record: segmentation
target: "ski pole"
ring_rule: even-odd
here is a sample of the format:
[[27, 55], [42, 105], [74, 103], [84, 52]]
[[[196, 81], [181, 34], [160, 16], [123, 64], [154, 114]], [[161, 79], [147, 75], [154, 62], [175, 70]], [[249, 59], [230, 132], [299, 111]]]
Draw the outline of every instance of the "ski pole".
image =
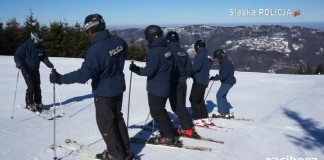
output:
[[58, 91], [58, 89], [56, 89], [56, 94], [58, 98], [60, 105], [61, 113], [64, 114], [66, 113], [63, 111], [62, 105]]
[[152, 132], [152, 135], [155, 136], [154, 133], [155, 126], [155, 122], [153, 118]]
[[[52, 159], [57, 160], [56, 153], [56, 146], [57, 148], [56, 143], [56, 113], [55, 98], [55, 83], [53, 83], [53, 101], [54, 115], [54, 122], [53, 120], [54, 126], [54, 158]], [[55, 72], [55, 69], [52, 69], [52, 72]]]
[[[129, 117], [130, 103], [130, 97], [131, 91], [132, 77], [132, 72], [131, 70], [130, 79], [129, 91], [128, 104], [127, 119], [127, 129], [129, 125]], [[131, 64], [134, 64], [134, 61], [131, 61]]]
[[17, 87], [19, 76], [20, 70], [18, 70], [16, 84], [14, 98], [13, 111], [12, 109], [11, 119], [13, 119], [14, 109], [15, 109], [16, 97]]
[[[144, 129], [147, 124], [148, 119], [150, 115], [150, 112], [149, 112], [145, 121], [142, 127], [142, 131], [140, 132], [144, 131]], [[141, 132], [140, 134], [142, 134]], [[153, 121], [154, 121], [154, 120], [153, 119]]]
[[211, 89], [215, 81], [213, 81], [208, 91], [204, 100], [206, 100]]
[[143, 131], [145, 127], [145, 126], [147, 123], [148, 119], [150, 115], [150, 112], [149, 112], [146, 119], [142, 128]]

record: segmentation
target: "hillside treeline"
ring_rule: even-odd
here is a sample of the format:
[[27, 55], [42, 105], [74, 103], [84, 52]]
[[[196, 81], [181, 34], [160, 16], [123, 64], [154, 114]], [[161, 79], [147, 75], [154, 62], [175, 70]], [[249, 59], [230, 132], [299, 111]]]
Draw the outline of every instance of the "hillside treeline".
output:
[[[82, 24], [76, 22], [74, 25], [70, 25], [66, 22], [58, 21], [51, 22], [49, 26], [45, 25], [41, 25], [31, 14], [31, 16], [27, 16], [26, 20], [22, 25], [14, 18], [9, 19], [5, 24], [0, 21], [0, 55], [13, 55], [19, 45], [26, 41], [30, 36], [30, 32], [33, 30], [41, 30], [44, 35], [44, 40], [43, 44], [46, 50], [48, 56], [53, 57], [74, 57], [78, 58], [83, 57], [87, 48], [89, 44], [89, 40], [84, 33], [82, 28]], [[140, 61], [144, 61], [146, 56], [146, 47], [143, 43], [140, 47], [135, 45], [134, 41], [130, 41], [129, 48], [128, 59], [131, 59]], [[112, 35], [117, 33], [115, 31], [111, 31]]]
[[[30, 32], [33, 30], [41, 30], [44, 35], [44, 40], [43, 44], [46, 50], [48, 56], [53, 57], [70, 57], [79, 58], [84, 57], [85, 52], [89, 43], [89, 40], [84, 33], [82, 28], [82, 24], [76, 22], [74, 25], [70, 25], [66, 22], [59, 21], [55, 21], [51, 22], [49, 26], [45, 25], [41, 25], [32, 15], [26, 17], [26, 21], [22, 24], [21, 24], [14, 18], [9, 19], [5, 24], [0, 20], [0, 55], [13, 55], [19, 45], [26, 41], [30, 36]], [[140, 45], [135, 45], [135, 41], [133, 37], [129, 44], [127, 60], [145, 61], [147, 49], [143, 41]], [[319, 66], [313, 67], [308, 65], [304, 67], [300, 66], [295, 73], [298, 74], [324, 74], [324, 68], [322, 64], [317, 65]], [[116, 35], [116, 31], [112, 30], [111, 33]]]

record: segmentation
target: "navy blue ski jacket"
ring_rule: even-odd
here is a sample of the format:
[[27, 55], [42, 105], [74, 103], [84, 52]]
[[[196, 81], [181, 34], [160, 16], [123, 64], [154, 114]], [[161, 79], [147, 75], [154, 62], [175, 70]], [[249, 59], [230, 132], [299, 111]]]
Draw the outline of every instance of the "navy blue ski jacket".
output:
[[224, 56], [222, 60], [222, 61], [218, 62], [220, 63], [220, 67], [218, 79], [223, 83], [234, 85], [236, 82], [236, 78], [234, 76], [234, 66], [230, 60], [228, 60], [227, 56]]
[[180, 43], [178, 42], [172, 42], [167, 45], [171, 48], [170, 49], [173, 57], [173, 64], [172, 81], [173, 81], [186, 84], [186, 81], [192, 72], [192, 62], [188, 55], [188, 54], [184, 49], [180, 47]]
[[208, 50], [205, 48], [199, 48], [196, 55], [194, 58], [193, 63], [193, 82], [196, 83], [202, 84], [208, 86], [209, 80], [209, 72], [213, 63], [213, 62], [209, 56], [208, 54]]
[[20, 63], [23, 68], [24, 69], [29, 72], [39, 72], [40, 62], [42, 61], [47, 67], [52, 68], [53, 68], [53, 65], [49, 60], [46, 54], [45, 53], [44, 47], [41, 45], [35, 45], [30, 38], [28, 40], [18, 47], [15, 53], [14, 58], [15, 63], [18, 64]]
[[90, 46], [86, 52], [85, 58], [80, 69], [67, 74], [61, 76], [61, 80], [63, 84], [80, 83], [86, 83], [91, 77], [92, 81], [92, 89], [94, 96], [105, 97], [114, 97], [122, 94], [126, 90], [125, 83], [125, 79], [123, 71], [125, 61], [127, 54], [128, 47], [125, 41], [121, 38], [117, 36], [112, 36], [108, 30], [104, 30], [96, 34], [91, 41]]
[[165, 38], [161, 37], [154, 39], [152, 43], [148, 46], [149, 48], [147, 55], [146, 64], [145, 68], [140, 68], [139, 72], [138, 74], [142, 76], [147, 76], [147, 91], [155, 96], [162, 97], [168, 97], [170, 93], [171, 77], [172, 65], [173, 63], [172, 54], [169, 48], [170, 47], [167, 47]]

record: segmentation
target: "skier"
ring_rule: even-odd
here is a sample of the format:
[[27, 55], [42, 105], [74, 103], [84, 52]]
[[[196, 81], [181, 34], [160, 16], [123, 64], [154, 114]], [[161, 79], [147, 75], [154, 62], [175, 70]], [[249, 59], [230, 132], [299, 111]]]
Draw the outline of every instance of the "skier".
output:
[[208, 56], [208, 51], [205, 47], [207, 46], [203, 40], [199, 40], [194, 44], [194, 48], [197, 54], [194, 58], [193, 63], [193, 82], [190, 97], [189, 99], [191, 103], [193, 113], [194, 125], [197, 126], [214, 126], [214, 123], [212, 123], [208, 116], [207, 108], [206, 107], [204, 97], [205, 91], [208, 85], [209, 81], [209, 72], [211, 68], [213, 62], [210, 56]]
[[221, 81], [221, 85], [216, 95], [217, 103], [218, 107], [218, 111], [212, 115], [212, 117], [217, 118], [234, 118], [234, 114], [230, 114], [230, 109], [233, 108], [229, 102], [228, 102], [226, 97], [229, 91], [233, 86], [236, 82], [236, 78], [234, 76], [234, 67], [231, 61], [229, 60], [228, 59], [226, 55], [224, 55], [224, 51], [220, 49], [217, 49], [213, 54], [214, 59], [220, 64], [219, 74], [215, 76], [210, 77], [210, 80], [218, 81], [219, 80]]
[[41, 83], [39, 69], [41, 60], [46, 66], [50, 68], [54, 68], [53, 64], [49, 60], [45, 52], [43, 45], [42, 46], [43, 36], [40, 31], [32, 31], [30, 39], [29, 39], [18, 47], [15, 53], [14, 58], [15, 63], [17, 68], [21, 70], [22, 74], [27, 85], [26, 96], [25, 98], [26, 108], [34, 112], [40, 112], [44, 109], [44, 105], [42, 103], [41, 87], [40, 86]]
[[99, 130], [107, 146], [108, 151], [106, 150], [102, 153], [96, 155], [96, 158], [107, 160], [129, 160], [134, 158], [134, 155], [131, 149], [128, 132], [124, 121], [122, 111], [121, 113], [123, 94], [126, 88], [125, 83], [124, 72], [123, 74], [124, 65], [127, 54], [128, 47], [125, 41], [119, 37], [111, 35], [108, 29], [106, 29], [106, 25], [104, 20], [100, 14], [90, 14], [85, 18], [84, 25], [85, 34], [90, 38], [91, 43], [86, 53], [84, 62], [82, 64], [81, 68], [73, 72], [62, 75], [53, 70], [50, 76], [50, 82], [53, 83], [64, 84], [81, 83], [85, 83], [90, 79], [92, 79], [92, 88], [94, 96], [94, 101], [96, 109], [96, 119]]
[[178, 129], [178, 134], [191, 137], [197, 134], [194, 129], [191, 118], [190, 117], [188, 111], [186, 107], [186, 98], [187, 86], [186, 82], [188, 78], [192, 72], [192, 62], [187, 53], [184, 49], [180, 47], [179, 39], [179, 35], [175, 31], [171, 31], [167, 33], [166, 37], [169, 48], [170, 47], [174, 62], [173, 67], [171, 78], [171, 93], [169, 97], [169, 101], [172, 109], [175, 114], [179, 117], [181, 124]]
[[146, 65], [143, 69], [134, 64], [130, 64], [129, 69], [133, 72], [141, 76], [147, 76], [147, 83], [148, 101], [151, 115], [154, 120], [159, 124], [160, 128], [160, 136], [156, 137], [156, 143], [161, 144], [170, 145], [177, 142], [174, 133], [170, 118], [167, 113], [165, 107], [168, 96], [169, 98], [171, 84], [170, 84], [173, 59], [170, 50], [166, 45], [166, 40], [163, 36], [163, 31], [159, 26], [155, 25], [150, 25], [144, 30], [145, 38], [148, 43], [149, 51], [148, 49]]

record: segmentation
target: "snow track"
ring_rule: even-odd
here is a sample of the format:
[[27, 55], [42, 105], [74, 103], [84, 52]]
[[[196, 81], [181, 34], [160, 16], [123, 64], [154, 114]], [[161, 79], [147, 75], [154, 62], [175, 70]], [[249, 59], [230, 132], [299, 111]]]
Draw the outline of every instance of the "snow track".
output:
[[[148, 145], [132, 144], [133, 151], [143, 160], [163, 160], [167, 159], [180, 160], [185, 159], [212, 160], [216, 159], [229, 160], [264, 160], [268, 158], [283, 158], [290, 156], [297, 158], [311, 158], [324, 159], [324, 100], [324, 79], [322, 75], [292, 75], [236, 72], [237, 83], [229, 92], [228, 99], [233, 106], [236, 117], [253, 118], [255, 121], [238, 121], [222, 119], [214, 119], [213, 121], [216, 125], [235, 129], [229, 132], [208, 130], [203, 128], [197, 128], [199, 135], [221, 140], [226, 144], [219, 144], [191, 139], [185, 139], [185, 143], [189, 145], [196, 145], [213, 148], [211, 153], [185, 150], [152, 147]], [[17, 70], [14, 65], [12, 56], [0, 56], [0, 105], [0, 160], [48, 160], [53, 159], [53, 151], [49, 148], [53, 143], [53, 121], [49, 121], [39, 117], [35, 114], [21, 108], [15, 108], [14, 118], [10, 119], [13, 103], [14, 91], [17, 75]], [[97, 142], [90, 146], [93, 151], [101, 152], [105, 147], [104, 141], [97, 141], [102, 138], [98, 130], [95, 118], [95, 110], [89, 80], [89, 84], [58, 85], [56, 89], [59, 91], [63, 109], [65, 114], [63, 115], [58, 105], [56, 113], [64, 117], [57, 119], [56, 141], [57, 145], [65, 145], [65, 138], [71, 138], [82, 144], [89, 144]], [[135, 136], [148, 137], [148, 133], [141, 133], [141, 128], [136, 126], [143, 125], [149, 111], [147, 103], [146, 78], [133, 75], [130, 115], [130, 126], [129, 133], [131, 137]], [[53, 104], [53, 87], [48, 78], [50, 71], [45, 65], [41, 64], [41, 74], [43, 102], [48, 108], [52, 109]], [[62, 74], [78, 69], [82, 63], [82, 59], [61, 58], [50, 58], [58, 72]], [[216, 99], [216, 93], [220, 84], [216, 81], [207, 99], [207, 107], [210, 114], [218, 109], [214, 108]], [[20, 75], [18, 86], [16, 103], [23, 106], [26, 87], [24, 80]], [[127, 114], [128, 90], [124, 92], [123, 108], [124, 118]], [[63, 160], [72, 160], [83, 159], [72, 155], [68, 156], [64, 153], [58, 153], [58, 158], [64, 157]], [[128, 69], [129, 61], [125, 66], [125, 74], [126, 84], [128, 89], [130, 74]], [[188, 97], [191, 88], [192, 80], [188, 79], [187, 108], [191, 107]], [[174, 116], [167, 102], [167, 107], [170, 117]], [[215, 75], [219, 71], [211, 71], [210, 75]], [[140, 66], [144, 66], [144, 63], [134, 62]]]

